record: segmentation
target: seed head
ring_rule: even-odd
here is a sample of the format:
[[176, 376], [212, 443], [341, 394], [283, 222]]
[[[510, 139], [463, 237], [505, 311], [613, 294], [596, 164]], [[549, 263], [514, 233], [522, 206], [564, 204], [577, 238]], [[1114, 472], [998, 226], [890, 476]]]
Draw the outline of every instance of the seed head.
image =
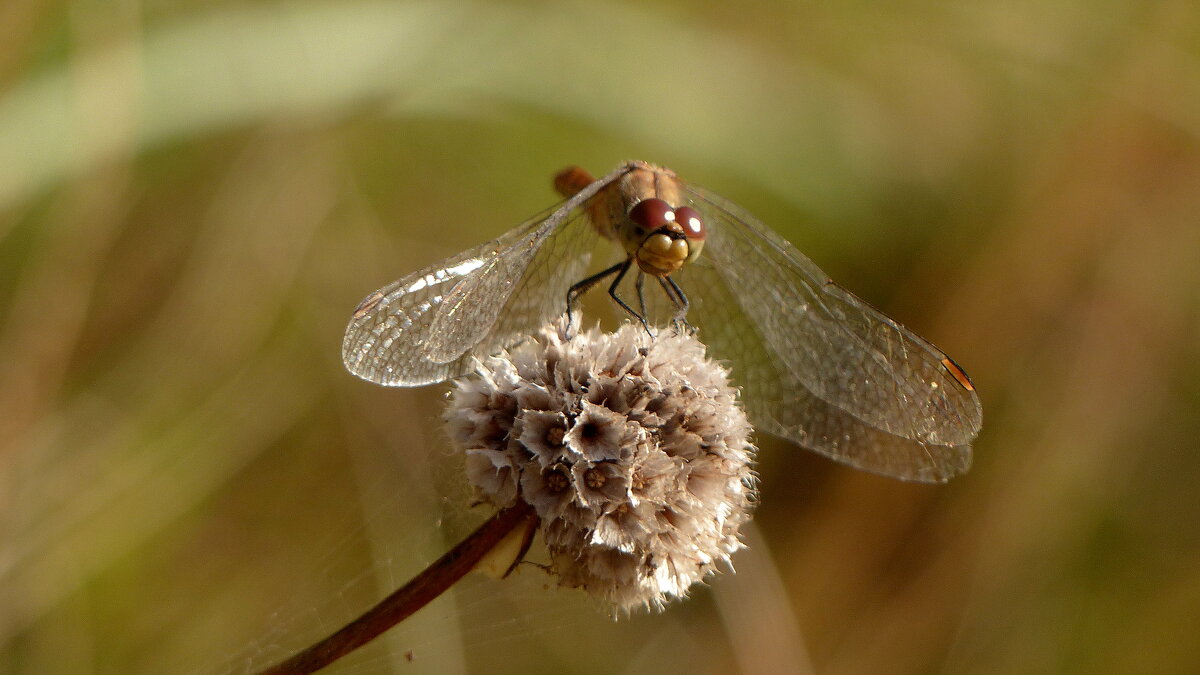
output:
[[640, 606], [660, 607], [669, 599], [681, 596], [742, 546], [737, 535], [754, 499], [753, 446], [749, 440], [751, 428], [722, 367], [705, 357], [704, 345], [686, 333], [650, 338], [640, 327], [628, 323], [612, 335], [596, 329], [568, 338], [564, 321], [543, 329], [534, 339], [480, 363], [476, 374], [457, 383], [445, 416], [454, 444], [466, 454], [466, 475], [482, 499], [502, 509], [522, 500], [533, 506], [542, 522], [552, 570], [564, 586], [578, 587], [624, 611]]

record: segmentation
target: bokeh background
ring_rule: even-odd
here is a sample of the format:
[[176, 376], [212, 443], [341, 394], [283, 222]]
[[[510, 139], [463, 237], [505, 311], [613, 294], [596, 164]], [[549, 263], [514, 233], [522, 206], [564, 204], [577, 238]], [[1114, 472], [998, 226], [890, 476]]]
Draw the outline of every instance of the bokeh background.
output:
[[972, 472], [944, 487], [909, 485], [853, 471], [763, 437], [760, 507], [737, 569], [664, 612], [615, 622], [577, 592], [561, 590], [533, 567], [504, 582], [473, 577], [334, 672], [806, 672], [1196, 672], [1200, 667], [1200, 6], [1187, 0], [959, 2], [507, 2], [7, 0], [0, 4], [0, 671], [11, 673], [238, 672], [262, 667], [336, 628], [407, 579], [480, 521], [437, 420], [446, 387], [390, 391], [353, 379], [340, 366], [340, 338], [351, 309], [369, 291], [413, 269], [495, 236], [553, 202], [549, 176], [571, 162], [602, 173], [626, 158], [653, 160], [731, 198], [783, 233], [840, 282], [945, 348], [975, 377], [986, 411]]

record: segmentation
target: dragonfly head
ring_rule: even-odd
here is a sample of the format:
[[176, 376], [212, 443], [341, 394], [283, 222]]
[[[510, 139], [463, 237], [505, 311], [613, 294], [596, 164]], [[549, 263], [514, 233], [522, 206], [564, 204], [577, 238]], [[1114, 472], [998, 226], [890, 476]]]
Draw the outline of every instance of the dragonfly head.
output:
[[639, 202], [630, 209], [625, 227], [619, 228], [623, 247], [636, 262], [642, 271], [653, 276], [666, 276], [698, 257], [706, 237], [706, 229], [699, 212], [690, 206], [672, 207], [664, 200], [650, 197]]

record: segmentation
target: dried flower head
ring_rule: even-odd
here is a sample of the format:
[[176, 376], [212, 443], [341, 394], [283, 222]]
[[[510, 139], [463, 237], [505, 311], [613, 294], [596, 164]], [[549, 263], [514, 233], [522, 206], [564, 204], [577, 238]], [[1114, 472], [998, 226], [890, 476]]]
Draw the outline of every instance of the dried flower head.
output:
[[482, 499], [502, 509], [523, 500], [532, 506], [541, 520], [553, 570], [563, 586], [578, 587], [624, 611], [642, 605], [659, 607], [671, 597], [680, 597], [742, 546], [737, 535], [754, 498], [753, 447], [749, 439], [751, 428], [723, 369], [705, 356], [705, 346], [690, 335], [665, 333], [652, 339], [638, 325], [626, 324], [613, 335], [594, 330], [568, 338], [564, 322], [544, 329], [535, 339], [480, 363], [477, 376], [458, 381], [445, 416], [454, 443], [465, 453], [468, 477]]

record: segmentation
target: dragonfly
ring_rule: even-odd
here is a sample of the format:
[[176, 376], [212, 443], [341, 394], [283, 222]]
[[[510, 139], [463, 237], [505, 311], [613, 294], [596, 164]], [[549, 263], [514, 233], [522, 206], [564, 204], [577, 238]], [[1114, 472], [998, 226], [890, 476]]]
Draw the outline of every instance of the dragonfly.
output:
[[[942, 351], [834, 282], [792, 244], [737, 205], [704, 188], [680, 179], [673, 171], [643, 161], [629, 161], [598, 179], [577, 166], [558, 172], [553, 183], [564, 200], [495, 239], [404, 276], [368, 295], [354, 311], [343, 341], [343, 361], [352, 374], [380, 385], [409, 387], [442, 382], [474, 371], [476, 361], [520, 343], [542, 326], [567, 313], [588, 289], [612, 278], [608, 295], [649, 330], [648, 315], [665, 306], [675, 326], [695, 330], [713, 356], [728, 363], [754, 427], [852, 467], [907, 481], [939, 484], [968, 470], [982, 419], [981, 402], [968, 374]], [[621, 255], [615, 265], [587, 276], [592, 255], [602, 238], [617, 243]], [[620, 283], [634, 271], [637, 310], [620, 296]], [[646, 277], [661, 285], [665, 299], [647, 305], [643, 288]]]

